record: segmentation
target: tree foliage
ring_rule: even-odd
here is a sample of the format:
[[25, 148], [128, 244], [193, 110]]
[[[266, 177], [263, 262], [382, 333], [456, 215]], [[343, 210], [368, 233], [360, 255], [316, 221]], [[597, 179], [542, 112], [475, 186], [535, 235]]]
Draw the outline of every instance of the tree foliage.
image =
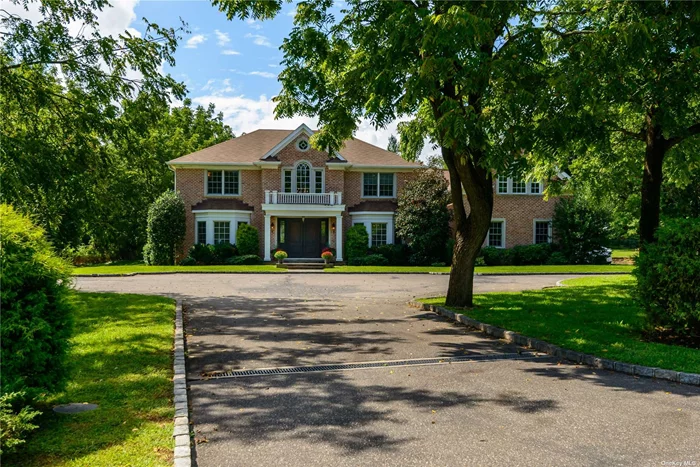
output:
[[551, 70], [549, 83], [552, 88], [539, 119], [541, 134], [538, 153], [551, 162], [551, 169], [569, 171], [575, 179], [596, 186], [610, 174], [612, 183], [628, 185], [634, 180], [639, 194], [639, 226], [641, 238], [648, 243], [654, 241], [654, 232], [659, 222], [661, 193], [664, 177], [682, 187], [688, 185], [688, 174], [700, 165], [700, 41], [700, 5], [696, 2], [663, 1], [603, 3], [591, 0], [562, 0], [542, 15], [549, 35]]
[[[378, 127], [384, 127], [401, 116], [413, 119], [400, 125], [400, 152], [405, 159], [414, 159], [428, 138], [439, 147], [450, 172], [455, 220], [455, 244], [453, 265], [447, 297], [448, 305], [472, 305], [473, 266], [489, 227], [493, 202], [492, 173], [515, 167], [522, 170], [523, 164], [510, 163], [532, 144], [531, 124], [538, 92], [545, 88], [541, 80], [544, 49], [539, 45], [542, 29], [535, 21], [536, 15], [528, 6], [537, 2], [380, 1], [349, 1], [339, 16], [330, 11], [333, 1], [317, 0], [297, 4], [293, 30], [282, 45], [285, 68], [279, 76], [284, 89], [276, 98], [278, 118], [296, 115], [318, 116], [320, 129], [311, 139], [316, 147], [337, 148], [356, 131], [358, 121], [364, 117]], [[235, 0], [213, 0], [215, 4], [230, 17], [268, 19], [279, 13], [282, 1], [246, 2]], [[466, 194], [470, 209], [465, 208], [462, 189]]]
[[398, 207], [395, 218], [396, 233], [408, 244], [412, 252], [410, 263], [424, 265], [445, 261], [445, 247], [451, 235], [450, 224], [450, 212], [448, 208], [450, 197], [448, 185], [442, 170], [436, 167], [432, 167], [421, 171], [418, 177], [406, 184], [398, 199]]
[[167, 190], [149, 206], [147, 224], [147, 241], [144, 247], [144, 261], [150, 265], [173, 265], [178, 254], [182, 249], [182, 244], [184, 240], [186, 231], [186, 218], [184, 201], [178, 192]]
[[399, 144], [398, 140], [395, 135], [391, 134], [389, 138], [387, 148], [387, 150], [394, 153], [399, 154]]

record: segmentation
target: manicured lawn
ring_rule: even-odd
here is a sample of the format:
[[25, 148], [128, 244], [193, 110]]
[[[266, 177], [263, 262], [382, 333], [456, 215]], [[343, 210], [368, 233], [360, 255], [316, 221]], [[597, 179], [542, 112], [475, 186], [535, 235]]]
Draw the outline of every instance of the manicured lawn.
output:
[[[630, 276], [619, 276], [579, 278], [565, 281], [566, 287], [514, 293], [493, 293], [477, 295], [475, 299], [476, 308], [470, 310], [453, 309], [477, 320], [549, 342], [567, 349], [583, 352], [604, 358], [636, 364], [687, 372], [700, 373], [700, 350], [657, 343], [644, 342], [641, 331], [644, 316], [641, 308], [634, 303], [630, 295], [635, 280]], [[442, 305], [445, 299], [426, 299], [427, 303]]]
[[634, 249], [613, 249], [611, 255], [614, 258], [629, 258], [636, 257], [638, 254], [638, 250]]
[[[160, 297], [114, 294], [76, 293], [73, 300], [77, 306], [74, 333], [69, 359], [72, 368], [66, 390], [47, 401], [46, 411], [38, 420], [39, 427], [17, 454], [3, 457], [3, 465], [20, 467], [59, 466], [172, 466], [173, 444], [172, 360], [171, 355], [174, 321], [174, 301]], [[50, 410], [53, 405], [71, 402], [99, 404], [98, 410], [73, 415], [57, 414]]]
[[[479, 274], [526, 274], [549, 273], [564, 274], [573, 273], [628, 273], [632, 271], [633, 266], [623, 265], [559, 265], [551, 266], [543, 265], [541, 266], [484, 266], [475, 268], [475, 272]], [[386, 273], [419, 272], [425, 273], [430, 272], [442, 272], [449, 273], [451, 268], [447, 267], [375, 266], [338, 266], [334, 268], [327, 269], [324, 271], [333, 273], [352, 272], [371, 272], [375, 273], [380, 272]]]
[[132, 263], [134, 264], [100, 265], [76, 267], [73, 271], [73, 275], [112, 274], [147, 273], [180, 272], [286, 272], [282, 269], [278, 268], [274, 265], [213, 265], [191, 266], [151, 266], [140, 263]]

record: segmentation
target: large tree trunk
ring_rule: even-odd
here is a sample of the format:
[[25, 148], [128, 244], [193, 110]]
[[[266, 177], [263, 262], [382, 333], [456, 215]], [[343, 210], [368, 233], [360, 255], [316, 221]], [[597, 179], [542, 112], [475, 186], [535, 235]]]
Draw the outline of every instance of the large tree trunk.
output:
[[667, 142], [663, 137], [660, 127], [653, 124], [649, 116], [646, 133], [646, 145], [644, 169], [641, 191], [640, 236], [640, 247], [644, 248], [644, 244], [656, 242], [656, 231], [659, 225], [660, 211], [660, 199], [663, 176], [662, 172], [663, 162], [667, 148]]
[[[455, 241], [450, 278], [446, 300], [447, 306], [469, 307], [473, 306], [473, 283], [475, 262], [490, 226], [493, 204], [492, 176], [490, 172], [474, 165], [469, 157], [455, 157], [451, 150], [443, 148], [443, 156], [450, 172], [451, 192], [454, 213]], [[466, 213], [462, 189], [464, 189], [470, 208], [469, 214]]]

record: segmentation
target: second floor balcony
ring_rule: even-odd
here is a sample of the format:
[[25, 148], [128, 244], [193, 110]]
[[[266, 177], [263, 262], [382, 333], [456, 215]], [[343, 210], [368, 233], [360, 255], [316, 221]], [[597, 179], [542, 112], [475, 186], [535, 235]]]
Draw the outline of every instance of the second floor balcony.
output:
[[316, 193], [290, 193], [266, 190], [265, 193], [265, 204], [286, 204], [327, 205], [332, 206], [334, 205], [342, 205], [342, 192]]

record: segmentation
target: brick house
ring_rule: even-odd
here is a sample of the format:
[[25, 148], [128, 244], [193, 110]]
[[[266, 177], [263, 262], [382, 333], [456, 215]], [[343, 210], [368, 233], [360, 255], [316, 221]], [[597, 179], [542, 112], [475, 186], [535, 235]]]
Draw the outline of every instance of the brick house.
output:
[[[395, 242], [394, 215], [397, 205], [396, 199], [407, 181], [412, 180], [423, 165], [403, 160], [400, 156], [357, 139], [348, 140], [338, 153], [313, 150], [308, 141], [313, 132], [305, 124], [294, 130], [258, 130], [170, 161], [168, 165], [175, 174], [175, 189], [181, 192], [187, 209], [185, 251], [195, 243], [235, 242], [238, 225], [246, 223], [258, 228], [262, 257], [268, 262], [276, 248], [282, 248], [293, 258], [319, 258], [322, 249], [327, 246], [335, 248], [338, 262], [343, 260], [344, 233], [352, 224], [365, 224], [371, 245], [391, 244]], [[528, 182], [521, 193], [521, 182], [507, 180], [503, 186], [498, 182], [492, 227], [486, 242], [494, 246], [503, 247], [549, 240], [551, 235], [550, 223], [553, 203], [542, 200], [542, 185]]]

